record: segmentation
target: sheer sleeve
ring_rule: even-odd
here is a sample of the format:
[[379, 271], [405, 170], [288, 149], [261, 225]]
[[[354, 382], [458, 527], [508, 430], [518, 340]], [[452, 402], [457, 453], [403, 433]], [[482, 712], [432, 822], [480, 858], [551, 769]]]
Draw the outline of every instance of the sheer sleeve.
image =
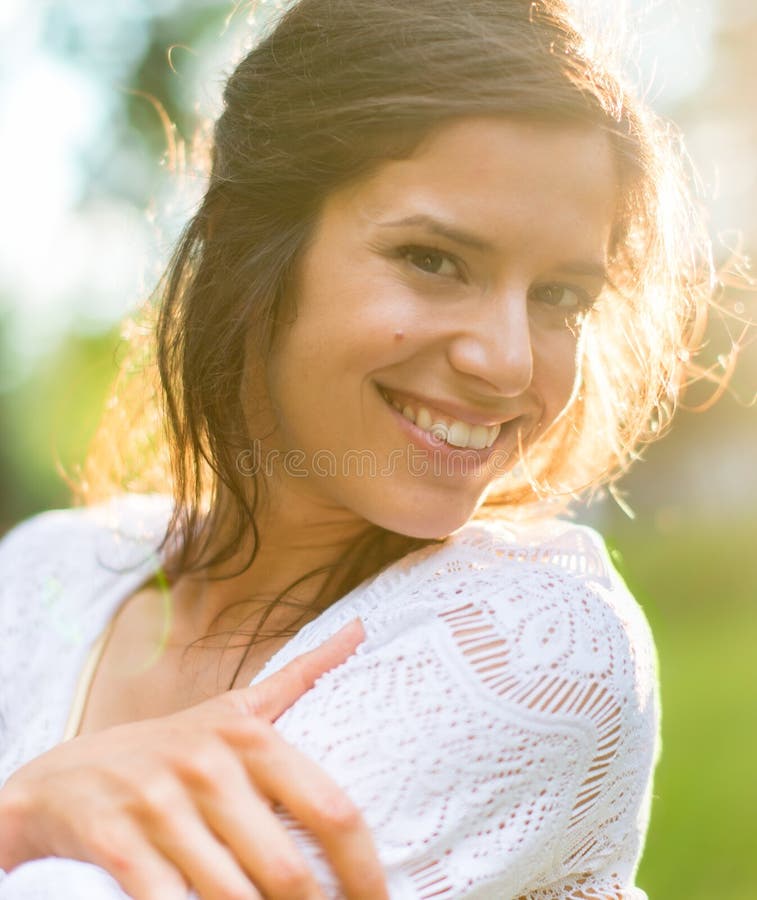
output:
[[[257, 677], [256, 682], [318, 644], [356, 615], [363, 620], [368, 638], [346, 662], [321, 677], [275, 724], [283, 737], [319, 763], [341, 785], [363, 813], [373, 833], [393, 900], [450, 900], [457, 897], [538, 900], [644, 900], [645, 894], [633, 884], [648, 824], [653, 769], [660, 749], [656, 652], [646, 619], [610, 563], [600, 538], [588, 529], [561, 522], [540, 535], [520, 540], [493, 527], [467, 526], [443, 544], [418, 551], [334, 604], [279, 651]], [[73, 899], [123, 900], [124, 895], [109, 876], [83, 864], [52, 860], [21, 866], [0, 883], [0, 900]], [[316, 840], [278, 806], [276, 811], [309, 860], [328, 897], [342, 896]]]
[[129, 900], [116, 881], [105, 870], [87, 863], [53, 857], [30, 862], [20, 866], [5, 876], [0, 872], [0, 900]]
[[[125, 495], [101, 506], [45, 511], [18, 524], [0, 540], [0, 788], [17, 768], [61, 741], [75, 685], [90, 646], [108, 622], [118, 602], [136, 586], [152, 565], [153, 549], [160, 540], [170, 499], [160, 496]], [[116, 881], [100, 868], [80, 862], [53, 858], [31, 861], [7, 874], [0, 868], [0, 900], [127, 900]]]
[[[589, 530], [572, 526], [554, 546], [515, 547], [490, 535], [455, 542], [411, 577], [372, 592], [360, 611], [370, 637], [353, 658], [319, 680], [314, 689], [278, 720], [282, 734], [322, 764], [361, 807], [375, 835], [388, 874], [392, 897], [423, 898], [484, 897], [642, 900], [646, 895], [633, 884], [647, 828], [652, 774], [659, 747], [656, 653], [645, 617], [608, 561], [601, 539]], [[334, 897], [339, 895], [315, 844], [282, 812]], [[313, 644], [323, 639], [317, 627], [309, 637]]]

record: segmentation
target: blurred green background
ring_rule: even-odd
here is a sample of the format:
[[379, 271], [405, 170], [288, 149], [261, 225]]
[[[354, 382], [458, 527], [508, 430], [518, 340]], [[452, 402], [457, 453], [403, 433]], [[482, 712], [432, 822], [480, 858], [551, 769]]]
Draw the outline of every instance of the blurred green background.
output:
[[[162, 103], [179, 136], [190, 138], [199, 120], [217, 111], [223, 78], [251, 37], [250, 16], [226, 0], [35, 0], [4, 0], [0, 9], [0, 180], [2, 203], [0, 258], [0, 532], [38, 510], [69, 504], [69, 492], [56, 467], [81, 460], [119, 357], [119, 321], [150, 291], [180, 226], [202, 189], [201, 179], [189, 176], [180, 183], [168, 173], [167, 136], [151, 96]], [[622, 485], [622, 496], [634, 519], [609, 497], [579, 514], [605, 534], [618, 567], [646, 611], [657, 640], [662, 678], [663, 753], [655, 784], [652, 824], [638, 881], [653, 900], [753, 900], [757, 895], [757, 620], [757, 362], [754, 345], [743, 352], [730, 392], [707, 413], [680, 412], [674, 430], [652, 447]], [[609, 9], [636, 34], [626, 55], [630, 72], [656, 109], [677, 121], [700, 172], [719, 262], [734, 248], [757, 252], [757, 9], [751, 0], [628, 3], [594, 0], [592, 13], [603, 17]], [[714, 324], [709, 340], [713, 364], [740, 330], [735, 322]], [[755, 321], [754, 292], [730, 291], [723, 300], [730, 310]]]

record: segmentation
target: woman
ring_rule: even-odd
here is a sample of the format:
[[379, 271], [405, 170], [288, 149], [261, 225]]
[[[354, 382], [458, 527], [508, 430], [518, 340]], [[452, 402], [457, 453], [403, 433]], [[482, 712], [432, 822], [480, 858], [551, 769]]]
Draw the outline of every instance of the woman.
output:
[[688, 354], [698, 341], [711, 284], [708, 257], [669, 131], [637, 103], [587, 47], [560, 2], [481, 0], [299, 0], [231, 74], [216, 129], [209, 187], [175, 252], [162, 293], [155, 339], [170, 468], [142, 431], [122, 436], [143, 454], [150, 490], [31, 519], [0, 544], [5, 622], [3, 787], [0, 791], [0, 900], [35, 896], [173, 898], [192, 888], [202, 897], [414, 897], [643, 898], [634, 881], [648, 819], [658, 727], [655, 651], [646, 621], [610, 564], [599, 536], [556, 516], [573, 496], [616, 477], [669, 418]]

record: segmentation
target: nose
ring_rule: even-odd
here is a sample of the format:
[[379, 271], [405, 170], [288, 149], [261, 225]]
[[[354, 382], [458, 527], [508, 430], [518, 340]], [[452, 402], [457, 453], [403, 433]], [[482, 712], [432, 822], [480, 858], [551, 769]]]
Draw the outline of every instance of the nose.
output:
[[515, 397], [524, 392], [530, 385], [533, 377], [533, 357], [526, 291], [515, 291], [511, 290], [497, 297], [482, 298], [474, 310], [468, 310], [465, 325], [458, 330], [448, 346], [448, 358], [451, 365], [458, 371], [486, 383], [502, 396]]

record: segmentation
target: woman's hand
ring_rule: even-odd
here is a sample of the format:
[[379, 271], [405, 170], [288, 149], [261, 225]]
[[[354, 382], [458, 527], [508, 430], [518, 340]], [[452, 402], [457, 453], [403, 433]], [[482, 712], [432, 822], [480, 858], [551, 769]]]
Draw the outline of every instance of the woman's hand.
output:
[[317, 677], [345, 660], [365, 637], [358, 619], [315, 650], [296, 659], [280, 671], [254, 687], [233, 690], [178, 713], [114, 727], [60, 744], [16, 771], [0, 791], [0, 866], [9, 870], [26, 861], [54, 855], [91, 862], [109, 871], [134, 900], [183, 900], [190, 886], [205, 900], [268, 898], [315, 898], [323, 896], [305, 860], [271, 807], [279, 802], [319, 840], [347, 898], [386, 898], [384, 879], [371, 836], [356, 807], [320, 767], [284, 741], [270, 723], [312, 686]]

